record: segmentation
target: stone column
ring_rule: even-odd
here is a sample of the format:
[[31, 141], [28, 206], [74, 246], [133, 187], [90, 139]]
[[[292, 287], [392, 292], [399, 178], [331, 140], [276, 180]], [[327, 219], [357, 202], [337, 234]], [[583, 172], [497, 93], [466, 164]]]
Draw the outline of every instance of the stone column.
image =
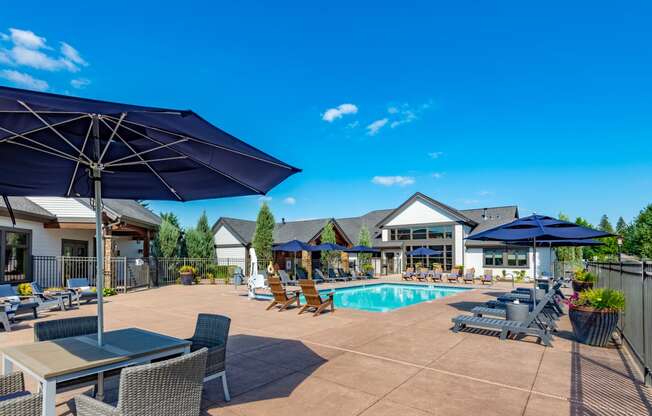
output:
[[113, 241], [112, 236], [109, 231], [105, 231], [104, 242], [104, 287], [107, 288], [113, 287], [112, 282], [112, 264], [111, 260], [113, 256]]
[[312, 258], [312, 253], [305, 250], [301, 252], [301, 264], [303, 268], [307, 271], [307, 274], [310, 279], [312, 279], [312, 263], [311, 256]]
[[343, 251], [341, 253], [341, 258], [342, 268], [345, 273], [348, 273], [349, 271], [349, 258], [348, 253], [347, 253]]

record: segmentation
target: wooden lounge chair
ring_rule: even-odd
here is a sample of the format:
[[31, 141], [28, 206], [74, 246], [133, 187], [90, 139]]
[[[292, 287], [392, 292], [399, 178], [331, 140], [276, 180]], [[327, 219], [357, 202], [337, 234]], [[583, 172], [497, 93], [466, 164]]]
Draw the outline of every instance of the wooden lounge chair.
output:
[[328, 299], [323, 300], [317, 289], [314, 281], [310, 280], [306, 280], [304, 281], [300, 281], [299, 284], [303, 293], [306, 303], [298, 313], [301, 314], [308, 309], [315, 309], [313, 316], [317, 316], [328, 307], [330, 307], [331, 312], [334, 312], [334, 293], [332, 292], [328, 294]]
[[474, 284], [475, 280], [475, 269], [473, 268], [469, 268], [471, 269], [467, 269], [466, 273], [464, 274], [463, 279], [464, 283], [471, 282], [469, 283]]
[[284, 310], [293, 303], [297, 302], [296, 303], [298, 308], [300, 305], [299, 295], [298, 291], [291, 295], [289, 297], [286, 291], [281, 284], [281, 280], [277, 277], [268, 277], [268, 284], [271, 290], [273, 296], [273, 300], [266, 310], [269, 310], [277, 305], [279, 308], [279, 312]]
[[491, 284], [489, 285], [493, 284], [493, 271], [490, 269], [485, 269], [484, 272], [483, 276], [481, 280], [483, 285], [486, 283]]

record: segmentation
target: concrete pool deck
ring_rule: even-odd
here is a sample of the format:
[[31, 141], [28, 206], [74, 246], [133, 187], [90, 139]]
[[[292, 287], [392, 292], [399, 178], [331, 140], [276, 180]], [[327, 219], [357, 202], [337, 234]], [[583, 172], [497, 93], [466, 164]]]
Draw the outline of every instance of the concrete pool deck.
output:
[[[283, 312], [265, 311], [268, 302], [246, 299], [245, 290], [222, 285], [172, 286], [108, 298], [105, 306], [106, 330], [137, 327], [184, 338], [192, 335], [197, 314], [201, 312], [224, 314], [232, 318], [228, 347], [227, 372], [233, 400], [225, 404], [218, 380], [206, 385], [203, 407], [205, 415], [396, 415], [506, 415], [649, 415], [652, 411], [652, 391], [641, 384], [640, 377], [624, 350], [614, 347], [596, 348], [574, 343], [567, 317], [561, 319], [559, 332], [553, 337], [553, 347], [542, 347], [532, 338], [501, 342], [496, 335], [482, 331], [452, 333], [450, 318], [511, 289], [511, 285], [501, 283], [384, 313], [339, 309], [316, 318], [309, 314], [299, 315], [292, 309]], [[10, 333], [0, 332], [0, 347], [33, 341], [32, 319], [24, 319]], [[95, 314], [95, 304], [68, 311], [43, 313], [42, 320]], [[57, 395], [58, 414], [74, 414], [73, 392]], [[115, 382], [107, 392], [108, 401], [117, 397]]]

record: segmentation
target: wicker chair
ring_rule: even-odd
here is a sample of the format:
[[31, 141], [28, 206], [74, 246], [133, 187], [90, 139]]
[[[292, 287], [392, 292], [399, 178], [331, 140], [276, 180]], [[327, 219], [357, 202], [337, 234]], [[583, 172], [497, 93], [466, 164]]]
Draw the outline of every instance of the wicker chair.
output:
[[97, 331], [97, 316], [86, 316], [46, 321], [36, 322], [34, 325], [34, 341], [37, 342], [70, 337], [95, 334]]
[[225, 361], [226, 359], [226, 349], [231, 319], [225, 316], [210, 314], [199, 314], [197, 319], [195, 331], [193, 336], [187, 340], [192, 342], [191, 347], [191, 351], [196, 351], [202, 348], [208, 348], [208, 354], [204, 382], [205, 382], [221, 377], [225, 401], [230, 401], [230, 397], [226, 373]]
[[15, 372], [8, 375], [0, 376], [0, 416], [40, 416], [42, 412], [42, 398], [40, 393], [36, 394], [31, 394], [25, 390], [23, 374], [20, 372]]
[[200, 415], [203, 384], [202, 380], [205, 373], [208, 351], [204, 348], [192, 353], [168, 360], [124, 369], [121, 374], [117, 407], [114, 407], [84, 395], [74, 397], [78, 416], [100, 416], [104, 415], [117, 416], [196, 416]]

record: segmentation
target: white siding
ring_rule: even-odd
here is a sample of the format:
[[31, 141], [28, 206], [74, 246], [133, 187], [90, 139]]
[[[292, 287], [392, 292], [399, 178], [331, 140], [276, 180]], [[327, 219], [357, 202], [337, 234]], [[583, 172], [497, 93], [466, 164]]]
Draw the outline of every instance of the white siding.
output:
[[454, 239], [454, 259], [457, 264], [463, 264], [464, 260], [464, 240], [463, 235], [464, 233], [462, 224], [454, 224], [454, 231], [453, 235]]
[[217, 231], [214, 236], [214, 241], [216, 245], [223, 245], [238, 244], [242, 244], [225, 226], [221, 226]]
[[389, 230], [387, 229], [382, 229], [381, 234], [382, 232], [382, 241], [389, 241]]
[[[476, 274], [480, 275], [484, 273], [484, 263], [483, 248], [466, 248], [465, 265], [466, 268], [475, 268]], [[554, 256], [549, 248], [537, 248], [537, 275], [546, 274], [551, 274], [551, 255]], [[504, 269], [508, 274], [512, 274], [517, 271], [523, 269], [504, 267], [487, 267], [494, 271], [494, 275], [500, 275]], [[533, 255], [531, 247], [528, 252], [528, 260], [529, 268], [526, 275], [531, 278], [534, 274]]]
[[[62, 247], [61, 242], [62, 239], [67, 239], [84, 241], [88, 242], [89, 255], [92, 255], [94, 236], [94, 231], [88, 230], [50, 229], [44, 228], [43, 223], [32, 221], [17, 219], [16, 229], [26, 229], [32, 231], [32, 254], [38, 256], [60, 256]], [[0, 226], [11, 228], [13, 227], [11, 220], [7, 217], [0, 217]]]
[[428, 204], [418, 199], [407, 206], [390, 221], [384, 225], [391, 226], [417, 224], [438, 223], [455, 221], [455, 219], [446, 214], [444, 211], [433, 205]]
[[239, 262], [244, 262], [246, 250], [244, 246], [238, 247], [220, 247], [216, 248], [216, 254], [219, 264], [226, 264], [227, 260], [236, 260]]
[[130, 237], [113, 237], [112, 240], [115, 248], [117, 245], [117, 249], [120, 257], [138, 258], [142, 257], [143, 244], [143, 240], [135, 240]]
[[95, 212], [75, 199], [58, 197], [28, 197], [28, 199], [40, 206], [61, 219], [70, 218], [95, 219]]

